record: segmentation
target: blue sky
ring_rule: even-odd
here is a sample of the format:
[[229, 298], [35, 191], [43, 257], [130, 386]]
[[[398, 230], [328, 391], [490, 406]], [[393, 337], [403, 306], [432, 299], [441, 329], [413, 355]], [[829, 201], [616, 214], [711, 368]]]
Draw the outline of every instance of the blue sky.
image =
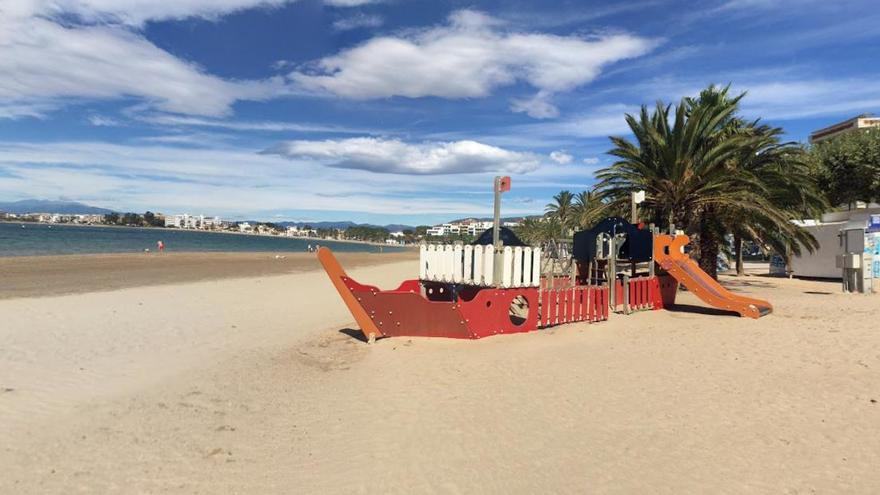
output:
[[584, 1], [249, 0], [0, 0], [0, 201], [30, 198], [75, 200], [121, 210], [202, 213], [240, 219], [430, 223], [491, 212], [491, 178], [498, 174], [513, 176], [513, 190], [505, 196], [505, 215], [540, 213], [551, 196], [563, 188], [577, 191], [590, 187], [595, 170], [610, 164], [608, 135], [626, 135], [623, 115], [660, 99], [671, 103], [711, 83], [732, 85], [736, 91], [748, 91], [742, 113], [785, 128], [791, 140], [805, 141], [810, 131], [856, 114], [880, 111], [880, 12], [875, 1], [757, 0], [588, 2]]

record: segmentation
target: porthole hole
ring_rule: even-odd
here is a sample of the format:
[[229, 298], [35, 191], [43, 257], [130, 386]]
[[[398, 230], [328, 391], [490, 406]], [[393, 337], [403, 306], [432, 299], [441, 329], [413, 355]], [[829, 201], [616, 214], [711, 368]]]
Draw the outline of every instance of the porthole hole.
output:
[[522, 325], [527, 321], [529, 313], [529, 304], [527, 298], [522, 295], [517, 295], [511, 302], [509, 309], [509, 318], [512, 324], [518, 326]]

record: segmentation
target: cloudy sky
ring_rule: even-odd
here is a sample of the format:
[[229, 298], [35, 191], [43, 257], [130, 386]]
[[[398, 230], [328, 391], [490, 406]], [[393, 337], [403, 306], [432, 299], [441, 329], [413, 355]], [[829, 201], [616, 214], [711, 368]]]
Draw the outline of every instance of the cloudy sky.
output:
[[491, 212], [491, 176], [513, 175], [513, 190], [506, 195], [505, 215], [539, 213], [554, 192], [588, 188], [595, 170], [609, 164], [607, 136], [627, 134], [622, 116], [656, 100], [675, 101], [713, 82], [748, 92], [743, 112], [785, 128], [792, 140], [804, 140], [811, 130], [863, 112], [880, 112], [880, 13], [875, 0], [833, 2], [813, 0], [599, 1], [281, 0], [0, 0], [0, 199], [69, 199], [121, 210], [201, 213], [231, 218], [426, 223]]

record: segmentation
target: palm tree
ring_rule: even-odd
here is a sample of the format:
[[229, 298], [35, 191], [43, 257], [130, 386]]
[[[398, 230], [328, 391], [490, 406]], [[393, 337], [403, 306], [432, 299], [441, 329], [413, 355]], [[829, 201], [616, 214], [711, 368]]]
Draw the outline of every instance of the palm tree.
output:
[[[817, 218], [828, 206], [825, 197], [817, 186], [805, 149], [793, 143], [780, 143], [780, 138], [784, 131], [780, 128], [766, 126], [753, 122], [741, 132], [753, 132], [758, 138], [755, 142], [757, 150], [736, 164], [738, 168], [757, 177], [767, 193], [768, 201], [772, 204], [786, 212], [789, 218]], [[789, 222], [779, 225], [745, 211], [731, 209], [724, 213], [723, 221], [733, 236], [737, 275], [744, 274], [742, 254], [744, 241], [749, 240], [790, 258], [791, 254], [801, 255], [803, 245], [812, 252], [818, 245], [815, 239], [806, 231]]]
[[[615, 163], [597, 173], [599, 195], [611, 208], [622, 209], [629, 202], [631, 191], [646, 190], [646, 198], [643, 207], [656, 225], [676, 225], [698, 234], [698, 250], [702, 269], [717, 279], [717, 257], [730, 225], [747, 218], [750, 224], [776, 230], [780, 237], [796, 244], [806, 241], [806, 248], [813, 249], [808, 236], [791, 223], [791, 209], [777, 202], [777, 188], [784, 185], [773, 181], [785, 178], [778, 174], [768, 174], [774, 168], [781, 171], [780, 156], [789, 150], [779, 145], [778, 133], [743, 122], [735, 116], [743, 95], [728, 97], [728, 87], [720, 89], [710, 86], [696, 98], [685, 98], [674, 107], [674, 118], [670, 124], [670, 106], [658, 103], [652, 113], [644, 105], [638, 117], [626, 114], [626, 121], [635, 137], [634, 143], [621, 137], [610, 137], [614, 147], [609, 153], [619, 159]], [[761, 162], [761, 167], [751, 166]]]
[[602, 214], [604, 205], [599, 200], [598, 195], [591, 191], [582, 191], [574, 197], [573, 216], [573, 225], [577, 228], [589, 228], [595, 221]]
[[559, 222], [559, 234], [564, 238], [570, 228], [573, 219], [574, 207], [573, 202], [574, 196], [569, 190], [563, 190], [553, 197], [554, 202], [547, 204], [545, 210], [547, 216]]
[[543, 217], [528, 217], [516, 228], [516, 232], [519, 237], [530, 245], [540, 245], [556, 237], [559, 231], [559, 223], [545, 216]]

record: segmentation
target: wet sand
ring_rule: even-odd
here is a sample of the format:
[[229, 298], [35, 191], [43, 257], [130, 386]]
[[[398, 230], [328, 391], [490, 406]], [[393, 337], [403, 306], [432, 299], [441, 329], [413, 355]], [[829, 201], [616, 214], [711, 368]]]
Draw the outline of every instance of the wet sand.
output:
[[[23, 297], [38, 297], [100, 291], [111, 291], [125, 288], [235, 278], [298, 273], [319, 268], [315, 253], [176, 253], [160, 253], [108, 254], [20, 257], [0, 257], [0, 299]], [[337, 257], [347, 267], [357, 267], [417, 258], [416, 250], [394, 253], [337, 253]]]

